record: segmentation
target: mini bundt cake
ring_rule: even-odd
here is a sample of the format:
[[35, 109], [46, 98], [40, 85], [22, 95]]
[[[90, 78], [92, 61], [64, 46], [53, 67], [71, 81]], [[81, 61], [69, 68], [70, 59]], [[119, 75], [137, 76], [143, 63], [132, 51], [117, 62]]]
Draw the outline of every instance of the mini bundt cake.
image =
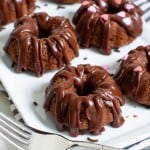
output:
[[87, 1], [87, 0], [82, 2], [81, 7], [78, 9], [73, 18], [73, 22], [76, 26], [76, 30], [78, 34], [78, 38], [81, 46], [84, 47], [94, 46], [99, 48], [99, 50], [101, 53], [109, 55], [111, 53], [111, 49], [115, 49], [121, 46], [128, 44], [133, 41], [136, 37], [140, 35], [142, 31], [142, 21], [141, 17], [142, 13], [141, 9], [130, 1], [126, 0], [103, 0]]
[[119, 68], [114, 77], [114, 78], [125, 94], [128, 97], [132, 100], [133, 100], [141, 104], [142, 104], [150, 106], [150, 45], [148, 46], [140, 46], [133, 50], [128, 53], [122, 60]]
[[35, 8], [35, 4], [36, 0], [4, 0], [0, 2], [0, 28], [3, 24], [4, 25], [13, 21], [23, 16], [30, 15], [28, 14], [32, 13]]
[[77, 67], [69, 66], [59, 71], [53, 78], [49, 84], [46, 90], [44, 107], [46, 111], [50, 111], [55, 120], [57, 129], [61, 131], [68, 127], [70, 131], [71, 136], [76, 136], [83, 131], [87, 130], [91, 133], [97, 135], [101, 133], [104, 129], [104, 125], [111, 123], [113, 127], [118, 127], [123, 124], [124, 120], [122, 116], [120, 106], [124, 105], [124, 98], [123, 98], [119, 88], [108, 72], [101, 67], [97, 66], [91, 66], [89, 64], [85, 65], [78, 65]]
[[52, 17], [47, 14], [47, 13], [42, 12], [40, 13], [35, 13], [35, 14], [31, 16], [27, 16], [23, 17], [16, 21], [14, 30], [12, 32], [4, 48], [8, 53], [16, 65], [16, 70], [17, 72], [26, 71], [31, 71], [35, 73], [39, 76], [43, 74], [45, 72], [56, 69], [61, 67], [65, 64], [69, 64], [71, 60], [72, 59], [76, 56], [78, 56], [78, 44], [76, 40], [76, 37], [75, 32], [73, 28], [68, 19], [67, 19], [63, 17]]

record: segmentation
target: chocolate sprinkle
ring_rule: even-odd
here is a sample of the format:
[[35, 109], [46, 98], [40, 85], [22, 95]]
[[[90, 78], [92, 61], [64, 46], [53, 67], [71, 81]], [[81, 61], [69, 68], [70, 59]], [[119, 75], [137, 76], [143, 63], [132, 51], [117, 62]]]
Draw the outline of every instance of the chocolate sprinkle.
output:
[[129, 118], [128, 114], [126, 117], [125, 115], [125, 118]]
[[138, 115], [133, 115], [134, 118], [138, 117]]
[[117, 59], [117, 62], [121, 62], [122, 60], [123, 59], [119, 59], [118, 61]]
[[115, 53], [116, 52], [120, 52], [119, 48], [114, 48]]
[[83, 60], [87, 60], [87, 57], [84, 57]]
[[87, 141], [88, 140], [91, 142], [98, 142], [98, 139], [93, 139], [89, 137], [87, 137]]
[[61, 5], [59, 5], [58, 4], [57, 9], [65, 9], [65, 6]]
[[4, 30], [6, 28], [4, 27], [0, 27], [0, 31]]
[[38, 103], [35, 101], [33, 102], [34, 106], [38, 106]]
[[42, 8], [38, 5], [36, 5], [36, 8]]

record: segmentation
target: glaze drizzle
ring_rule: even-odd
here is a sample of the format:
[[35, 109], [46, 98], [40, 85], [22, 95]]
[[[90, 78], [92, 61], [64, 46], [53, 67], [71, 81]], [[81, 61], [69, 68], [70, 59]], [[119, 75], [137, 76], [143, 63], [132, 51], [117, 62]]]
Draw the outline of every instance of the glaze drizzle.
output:
[[[106, 54], [110, 54], [111, 50], [109, 45], [110, 33], [112, 32], [111, 28], [111, 24], [112, 22], [116, 22], [125, 29], [128, 34], [133, 37], [136, 37], [141, 34], [142, 30], [142, 20], [141, 18], [142, 12], [139, 7], [138, 7], [134, 4], [133, 3], [126, 0], [122, 0], [118, 3], [117, 1], [113, 0], [94, 0], [96, 1], [91, 1], [83, 2], [80, 8], [78, 9], [73, 18], [73, 22], [76, 26], [76, 30], [79, 35], [79, 39], [81, 46], [85, 47], [89, 47], [91, 38], [93, 35], [97, 24], [100, 24], [100, 26], [103, 30], [99, 38], [101, 39], [100, 43], [99, 44], [100, 51], [101, 51]], [[95, 7], [96, 11], [90, 12], [88, 10], [90, 6]], [[103, 15], [107, 16], [107, 18], [104, 18]], [[84, 22], [83, 24], [82, 20], [83, 18]]]
[[46, 69], [43, 62], [44, 58], [44, 47], [48, 47], [47, 48], [46, 50], [49, 55], [50, 58], [51, 54], [57, 61], [57, 64], [58, 68], [64, 65], [62, 62], [64, 61], [64, 63], [68, 65], [70, 61], [66, 52], [65, 54], [65, 49], [70, 48], [73, 52], [75, 56], [78, 56], [78, 46], [74, 32], [74, 30], [71, 25], [68, 19], [66, 19], [62, 17], [52, 17], [48, 16], [48, 14], [41, 12], [43, 13], [37, 13], [35, 14], [31, 17], [27, 16], [20, 19], [15, 23], [15, 28], [12, 32], [4, 49], [8, 51], [9, 44], [14, 40], [16, 41], [19, 52], [18, 56], [18, 60], [16, 70], [18, 72], [19, 72], [30, 69], [28, 67], [28, 51], [31, 47], [32, 45], [33, 53], [33, 60], [34, 64], [33, 69], [35, 73], [39, 76], [43, 74], [46, 70]]
[[3, 3], [1, 0], [0, 7], [0, 26], [3, 25], [4, 25], [16, 19], [29, 14], [35, 9], [35, 1], [37, 0], [3, 0]]
[[[105, 118], [107, 114], [106, 109], [110, 110], [113, 119], [109, 122], [114, 127], [118, 127], [123, 124], [124, 120], [121, 114], [120, 106], [124, 104], [124, 100], [120, 91], [118, 87], [114, 81], [106, 71], [102, 68], [97, 66], [83, 65], [79, 65], [76, 67], [68, 66], [62, 70], [57, 73], [53, 78], [49, 84], [46, 90], [45, 101], [44, 107], [46, 111], [51, 111], [53, 108], [53, 114], [55, 119], [56, 125], [58, 130], [64, 130], [65, 126], [69, 127], [71, 136], [77, 136], [82, 128], [84, 118], [86, 120], [88, 125], [84, 128], [89, 130], [93, 134], [98, 135], [104, 130], [103, 126], [107, 122]], [[61, 82], [57, 82], [60, 78]]]
[[[123, 91], [130, 99], [142, 104], [146, 105], [150, 105], [150, 92], [149, 88], [150, 82], [150, 66], [149, 68], [150, 61], [150, 57], [149, 53], [150, 51], [150, 47], [149, 45], [147, 46], [140, 46], [135, 49], [130, 51], [127, 56], [125, 60], [124, 57], [121, 62], [120, 66], [114, 77], [114, 78]], [[126, 84], [127, 83], [129, 84]]]

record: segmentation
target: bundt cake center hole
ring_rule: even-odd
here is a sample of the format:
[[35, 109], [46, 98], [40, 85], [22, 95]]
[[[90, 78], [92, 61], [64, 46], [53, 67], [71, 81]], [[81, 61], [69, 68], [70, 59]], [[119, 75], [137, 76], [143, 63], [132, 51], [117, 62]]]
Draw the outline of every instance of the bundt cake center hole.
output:
[[110, 6], [107, 11], [108, 14], [115, 14], [119, 12], [120, 10], [117, 9]]
[[40, 29], [39, 32], [39, 37], [40, 39], [49, 37], [50, 36], [50, 32], [49, 31]]
[[110, 4], [107, 10], [107, 13], [110, 14], [115, 14], [122, 10], [122, 6], [121, 8], [115, 8], [112, 6]]
[[94, 87], [87, 82], [85, 83], [84, 83], [83, 87], [78, 87], [77, 90], [77, 94], [80, 96], [86, 96], [90, 94], [92, 94], [92, 92], [96, 89]]

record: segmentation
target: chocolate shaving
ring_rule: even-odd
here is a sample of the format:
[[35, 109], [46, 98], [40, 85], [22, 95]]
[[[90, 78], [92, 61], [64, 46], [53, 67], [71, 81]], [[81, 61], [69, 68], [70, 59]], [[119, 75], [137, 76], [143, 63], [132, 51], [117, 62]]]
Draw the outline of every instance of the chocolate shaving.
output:
[[83, 60], [87, 60], [87, 57], [84, 57]]
[[134, 118], [138, 117], [138, 115], [133, 115]]
[[65, 9], [65, 6], [61, 5], [59, 5], [58, 4], [57, 9]]
[[91, 142], [98, 142], [98, 139], [93, 139], [89, 137], [87, 137], [87, 141], [88, 140]]
[[42, 8], [38, 5], [34, 6], [37, 8]]
[[34, 106], [38, 106], [38, 103], [35, 101], [33, 102]]
[[114, 48], [115, 53], [116, 52], [120, 52], [119, 48]]
[[117, 59], [117, 62], [121, 62], [122, 60], [123, 59], [119, 59], [118, 61]]
[[0, 31], [4, 30], [6, 28], [4, 27], [0, 27]]

